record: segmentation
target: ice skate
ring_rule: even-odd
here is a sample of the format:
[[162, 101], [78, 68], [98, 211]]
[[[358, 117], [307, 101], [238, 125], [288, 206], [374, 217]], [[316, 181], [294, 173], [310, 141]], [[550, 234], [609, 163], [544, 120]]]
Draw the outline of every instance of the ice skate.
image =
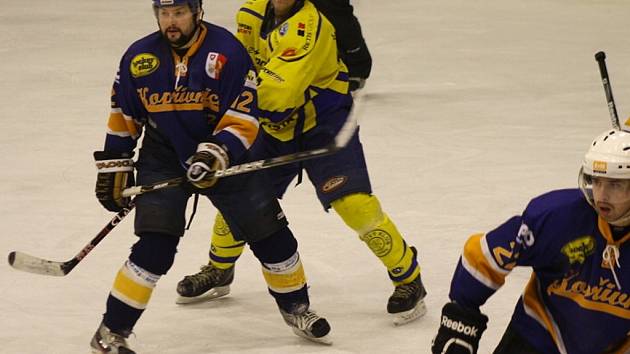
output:
[[426, 313], [426, 306], [424, 302], [424, 298], [427, 294], [422, 282], [419, 274], [411, 283], [397, 286], [388, 301], [387, 310], [394, 317], [393, 322], [397, 326], [406, 324], [413, 321], [422, 316]]
[[126, 341], [129, 334], [123, 335], [111, 332], [102, 322], [93, 337], [90, 344], [92, 354], [136, 354], [136, 352], [130, 349]]
[[224, 270], [213, 266], [212, 263], [201, 267], [201, 271], [193, 275], [186, 276], [177, 284], [177, 292], [179, 296], [176, 300], [176, 304], [188, 304], [215, 299], [229, 294], [230, 290], [230, 285], [234, 278], [234, 266]]
[[332, 340], [329, 335], [331, 327], [325, 318], [321, 317], [314, 312], [305, 308], [301, 308], [292, 313], [288, 313], [280, 309], [280, 312], [284, 320], [292, 329], [295, 334], [306, 339], [319, 343], [330, 345], [332, 344]]
[[[403, 325], [413, 321], [427, 313], [426, 306], [424, 302], [424, 299], [427, 293], [423, 285], [420, 273], [411, 283], [396, 286], [394, 291], [388, 300], [387, 310], [393, 317], [393, 322], [395, 326]], [[417, 252], [416, 248], [412, 246], [411, 249], [415, 257], [417, 257]]]

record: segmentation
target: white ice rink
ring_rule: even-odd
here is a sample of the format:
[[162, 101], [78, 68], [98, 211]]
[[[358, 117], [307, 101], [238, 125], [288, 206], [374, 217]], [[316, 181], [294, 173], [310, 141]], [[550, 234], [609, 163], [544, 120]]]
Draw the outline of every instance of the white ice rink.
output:
[[[472, 233], [488, 230], [521, 211], [530, 198], [550, 189], [576, 186], [578, 166], [592, 138], [611, 125], [594, 53], [604, 49], [620, 116], [630, 115], [630, 2], [626, 0], [435, 1], [413, 0], [360, 0], [354, 2], [374, 59], [373, 76], [368, 80], [360, 123], [375, 193], [407, 239], [419, 249], [429, 311], [420, 321], [395, 329], [384, 309], [392, 288], [381, 264], [335, 214], [323, 213], [308, 182], [289, 192], [283, 204], [297, 238], [309, 281], [313, 307], [332, 322], [334, 345], [327, 348], [295, 337], [283, 321], [266, 289], [257, 263], [249, 251], [240, 259], [231, 295], [212, 303], [183, 307], [175, 304], [175, 285], [182, 276], [196, 271], [206, 260], [213, 209], [203, 201], [191, 229], [182, 241], [172, 270], [160, 280], [149, 307], [137, 325], [131, 343], [139, 353], [426, 353], [437, 329], [441, 306], [447, 299], [450, 279], [464, 241]], [[93, 197], [95, 174], [91, 151], [102, 148], [109, 105], [109, 94], [120, 56], [132, 41], [157, 29], [148, 0], [110, 0], [20, 1], [0, 0], [0, 132], [0, 253], [4, 256], [15, 249], [53, 260], [68, 260], [112, 218]], [[115, 229], [93, 252], [66, 277], [58, 278], [19, 272], [5, 264], [0, 267], [0, 353], [88, 353], [89, 340], [100, 321], [114, 276], [134, 241], [131, 216]], [[501, 336], [530, 272], [520, 268], [509, 277], [505, 286], [481, 309], [490, 316], [489, 327], [482, 340], [480, 353], [490, 353]], [[240, 1], [205, 0], [206, 20], [231, 28]]]

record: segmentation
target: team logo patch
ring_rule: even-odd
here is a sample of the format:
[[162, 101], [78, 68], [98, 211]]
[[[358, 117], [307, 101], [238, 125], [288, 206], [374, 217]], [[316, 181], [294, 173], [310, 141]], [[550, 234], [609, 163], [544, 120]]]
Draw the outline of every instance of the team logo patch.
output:
[[292, 57], [296, 55], [297, 53], [297, 49], [295, 48], [288, 48], [284, 50], [281, 55], [283, 57]]
[[279, 29], [279, 33], [282, 37], [283, 36], [287, 33], [289, 26], [288, 22], [286, 22], [282, 24]]
[[593, 161], [593, 165], [592, 168], [594, 173], [598, 173], [605, 174], [607, 173], [607, 163], [604, 161], [599, 161], [595, 160], [597, 161]]
[[238, 25], [237, 31], [238, 33], [247, 34], [251, 34], [252, 30], [252, 27], [246, 24], [238, 23], [237, 27]]
[[298, 28], [297, 32], [298, 36], [302, 36], [302, 38], [305, 34], [305, 24], [300, 22], [299, 24], [298, 22]]
[[213, 230], [216, 235], [220, 236], [224, 236], [229, 235], [230, 231], [229, 227], [223, 218], [218, 218], [215, 220], [215, 224]]
[[588, 235], [576, 239], [566, 244], [561, 248], [561, 252], [566, 255], [568, 259], [571, 264], [576, 263], [584, 263], [587, 257], [594, 253], [595, 247], [595, 240], [593, 236]]
[[148, 53], [142, 53], [135, 56], [132, 60], [130, 65], [130, 69], [131, 75], [135, 78], [146, 76], [156, 71], [159, 66], [160, 62], [158, 58], [154, 54]]
[[213, 79], [220, 79], [220, 75], [227, 61], [227, 59], [223, 54], [214, 52], [209, 52], [206, 62], [205, 68], [208, 76]]
[[322, 192], [327, 193], [329, 193], [337, 189], [343, 185], [344, 185], [348, 178], [347, 176], [335, 176], [326, 181], [322, 187]]
[[255, 89], [257, 87], [257, 83], [258, 81], [256, 72], [252, 70], [249, 70], [247, 75], [246, 78], [246, 82], [245, 86], [248, 87]]
[[377, 229], [370, 232], [360, 237], [361, 240], [364, 241], [377, 257], [381, 257], [385, 256], [391, 252], [392, 248], [392, 239], [391, 235], [386, 232], [382, 230]]

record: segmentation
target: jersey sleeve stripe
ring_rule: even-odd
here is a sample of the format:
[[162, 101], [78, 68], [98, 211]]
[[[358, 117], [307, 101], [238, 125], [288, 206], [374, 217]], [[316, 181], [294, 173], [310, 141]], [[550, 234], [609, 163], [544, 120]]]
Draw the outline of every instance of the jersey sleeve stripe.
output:
[[220, 131], [225, 131], [230, 133], [240, 140], [243, 145], [248, 149], [253, 144], [258, 132], [259, 124], [256, 119], [248, 115], [231, 110], [228, 110], [226, 113], [216, 126], [214, 134], [217, 135]]
[[503, 276], [507, 276], [510, 272], [512, 270], [509, 270], [502, 268], [497, 264], [495, 259], [490, 251], [485, 234], [480, 240], [482, 253], [488, 262], [488, 265], [496, 272], [503, 275]]
[[495, 291], [499, 289], [501, 285], [493, 282], [490, 278], [487, 277], [479, 271], [468, 261], [466, 257], [462, 257], [461, 262], [463, 267], [471, 276], [484, 285], [489, 288]]
[[492, 289], [495, 290], [499, 289], [504, 283], [506, 275], [496, 271], [494, 269], [484, 254], [482, 248], [482, 234], [477, 234], [472, 236], [471, 236], [464, 246], [464, 251], [462, 257], [462, 265], [473, 277], [483, 284]]
[[108, 129], [107, 133], [111, 135], [122, 137], [128, 137], [137, 138], [139, 134], [138, 133], [138, 128], [135, 123], [131, 117], [123, 114], [120, 109], [115, 108], [111, 111], [107, 125]]
[[262, 20], [264, 19], [264, 16], [258, 13], [253, 10], [248, 8], [243, 7], [239, 9], [241, 10], [239, 11], [247, 13], [253, 16], [254, 16], [259, 19]]

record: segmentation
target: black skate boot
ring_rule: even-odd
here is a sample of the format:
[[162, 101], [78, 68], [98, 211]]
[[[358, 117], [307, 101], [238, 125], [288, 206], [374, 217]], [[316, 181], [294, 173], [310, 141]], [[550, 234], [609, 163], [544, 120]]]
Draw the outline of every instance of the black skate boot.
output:
[[187, 304], [215, 299], [229, 294], [230, 290], [230, 285], [233, 281], [234, 277], [234, 266], [224, 270], [213, 266], [212, 263], [201, 267], [201, 271], [193, 275], [186, 276], [177, 284], [177, 292], [179, 296], [175, 303], [182, 304]]
[[[422, 316], [426, 313], [426, 306], [423, 299], [424, 299], [427, 293], [423, 285], [420, 274], [410, 283], [396, 286], [394, 291], [388, 300], [387, 308], [387, 312], [394, 315], [394, 325], [402, 325], [410, 322]], [[411, 248], [415, 255], [417, 253], [415, 248], [411, 246]]]
[[289, 313], [281, 309], [279, 310], [284, 320], [292, 329], [295, 334], [306, 339], [316, 342], [329, 345], [333, 343], [328, 334], [329, 334], [331, 327], [325, 318], [321, 317], [311, 310], [308, 310], [308, 306], [298, 306], [295, 310]]
[[125, 339], [131, 334], [127, 333], [123, 335], [112, 332], [102, 322], [93, 337], [90, 344], [91, 348], [93, 354], [136, 354], [136, 352], [130, 349]]

